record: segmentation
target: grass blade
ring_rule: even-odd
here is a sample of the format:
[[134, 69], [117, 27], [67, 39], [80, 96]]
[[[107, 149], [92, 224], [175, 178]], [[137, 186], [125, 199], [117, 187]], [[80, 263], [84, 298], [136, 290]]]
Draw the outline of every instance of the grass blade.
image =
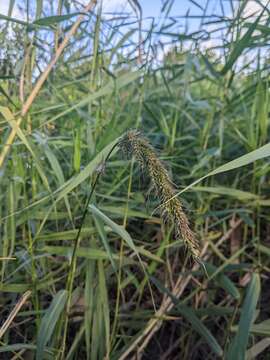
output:
[[124, 228], [113, 221], [97, 208], [92, 204], [90, 206], [89, 204], [89, 209], [98, 217], [102, 220], [125, 241], [130, 248], [138, 255], [138, 251], [131, 237], [127, 231]]
[[[215, 277], [214, 275], [214, 279], [218, 284], [221, 287], [230, 294], [233, 298], [238, 299], [240, 298], [240, 294], [238, 290], [234, 284], [226, 275], [222, 273], [218, 273]], [[209, 263], [204, 263], [204, 265], [209, 276], [210, 278], [218, 269], [217, 267]]]
[[230, 345], [226, 355], [226, 359], [229, 360], [233, 359], [236, 360], [241, 360], [245, 359], [246, 350], [248, 343], [248, 339], [256, 308], [260, 293], [261, 287], [260, 282], [260, 278], [259, 274], [253, 274], [251, 281], [248, 287], [247, 292], [242, 309], [237, 333], [234, 338]]
[[65, 306], [67, 298], [67, 290], [62, 290], [57, 293], [48, 309], [42, 319], [39, 332], [37, 338], [37, 345], [36, 360], [40, 360], [44, 358], [45, 347], [51, 339], [57, 322]]
[[257, 149], [237, 158], [225, 164], [220, 166], [202, 177], [198, 179], [186, 187], [182, 190], [178, 192], [175, 196], [178, 196], [203, 180], [209, 177], [214, 175], [232, 170], [247, 165], [256, 161], [270, 156], [270, 143], [267, 144], [263, 146], [262, 146]]
[[160, 291], [168, 295], [172, 300], [177, 309], [184, 318], [189, 321], [193, 328], [195, 330], [202, 336], [211, 348], [214, 353], [219, 356], [222, 356], [223, 352], [222, 348], [220, 346], [214, 337], [202, 322], [196, 315], [192, 309], [185, 305], [180, 303], [178, 299], [167, 289], [161, 284], [159, 280], [151, 276], [149, 277], [152, 281]]

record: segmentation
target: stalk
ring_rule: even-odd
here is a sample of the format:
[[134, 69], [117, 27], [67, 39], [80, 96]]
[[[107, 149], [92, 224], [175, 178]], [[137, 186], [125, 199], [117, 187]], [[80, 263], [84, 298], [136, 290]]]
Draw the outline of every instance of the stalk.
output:
[[[103, 172], [102, 171], [98, 171], [93, 184], [90, 192], [87, 198], [81, 221], [74, 243], [70, 266], [68, 276], [67, 283], [68, 299], [67, 297], [66, 314], [64, 324], [64, 328], [62, 345], [60, 358], [64, 360], [66, 344], [66, 340], [68, 328], [68, 319], [70, 311], [74, 280], [76, 271], [77, 263], [77, 251], [79, 247], [80, 241], [80, 237], [83, 226], [88, 210], [89, 205], [91, 200], [97, 184], [100, 177]], [[111, 149], [105, 159], [103, 164], [105, 164], [118, 144], [117, 142]]]

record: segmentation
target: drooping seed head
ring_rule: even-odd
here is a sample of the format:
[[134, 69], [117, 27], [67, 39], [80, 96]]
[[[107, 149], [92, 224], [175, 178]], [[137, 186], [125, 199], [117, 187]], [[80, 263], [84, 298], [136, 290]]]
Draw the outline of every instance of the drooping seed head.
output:
[[137, 130], [129, 130], [123, 135], [118, 144], [122, 151], [129, 157], [134, 156], [136, 160], [140, 165], [142, 169], [147, 171], [159, 199], [163, 217], [170, 220], [170, 222], [174, 224], [176, 238], [182, 238], [185, 244], [189, 250], [193, 258], [199, 260], [200, 250], [198, 241], [194, 233], [190, 228], [188, 219], [183, 210], [180, 200], [176, 197], [174, 197], [175, 191], [168, 173], [164, 165], [158, 157], [154, 149], [146, 138]]

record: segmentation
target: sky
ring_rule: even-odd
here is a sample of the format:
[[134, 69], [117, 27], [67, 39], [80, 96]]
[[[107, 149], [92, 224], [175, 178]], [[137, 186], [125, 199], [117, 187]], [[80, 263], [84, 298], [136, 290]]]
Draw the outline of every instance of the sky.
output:
[[[200, 14], [201, 10], [197, 7], [189, 0], [175, 0], [171, 9], [170, 13], [172, 16], [183, 15], [190, 9], [191, 13], [196, 14]], [[143, 11], [143, 17], [146, 18], [151, 17], [155, 17], [159, 16], [161, 7], [165, 0], [138, 0], [141, 6]], [[106, 11], [113, 11], [118, 10], [120, 11], [124, 9], [131, 10], [127, 0], [103, 0], [104, 6]], [[248, 15], [261, 9], [258, 3], [254, 0], [249, 0], [247, 4], [245, 11]], [[220, 2], [217, 0], [210, 0], [208, 8], [209, 13], [217, 13], [220, 11], [219, 4]], [[7, 15], [10, 0], [0, 0], [0, 13]], [[17, 6], [19, 0], [15, 1], [15, 5], [13, 13], [13, 16], [20, 19], [22, 15], [20, 13]], [[197, 3], [204, 8], [207, 0], [197, 0]], [[226, 3], [229, 4], [229, 1], [223, 1], [226, 8]], [[83, 0], [80, 2], [88, 2], [87, 0]], [[230, 11], [228, 7], [227, 7], [226, 11]], [[261, 1], [265, 2], [266, 0]]]
[[[168, 0], [165, 2], [173, 2], [169, 15], [173, 17], [184, 16], [189, 12], [189, 15], [202, 15], [206, 4], [208, 3], [206, 15], [221, 15], [220, 0], [173, 0]], [[164, 11], [161, 15], [160, 10], [165, 1], [166, 0], [135, 0], [140, 3], [143, 14], [143, 29], [147, 29], [153, 17], [157, 20], [158, 18], [162, 24], [162, 19], [165, 15]], [[136, 14], [129, 4], [127, 0], [98, 0], [99, 3], [103, 1], [103, 12], [120, 12], [124, 11], [128, 13], [132, 16], [136, 16]], [[197, 18], [193, 19], [188, 18], [188, 30], [185, 28], [187, 20], [179, 18], [177, 24], [176, 31], [188, 33], [197, 31], [201, 24], [201, 19]], [[262, 10], [261, 6], [254, 0], [248, 0], [245, 10], [245, 15], [250, 15]], [[221, 33], [215, 33], [210, 39], [203, 42], [203, 47], [208, 48], [219, 45]], [[27, 0], [15, 0], [15, 5], [13, 11], [12, 16], [21, 20], [26, 20], [23, 16], [18, 7], [18, 3], [25, 3]], [[0, 0], [0, 13], [7, 15], [10, 1], [13, 0]], [[230, 1], [223, 0], [222, 2], [224, 7], [225, 16], [229, 17], [232, 13], [230, 5]], [[165, 43], [164, 51], [166, 52], [166, 37], [163, 36], [158, 39]], [[89, 0], [78, 0], [80, 3], [85, 4], [89, 2]], [[211, 30], [215, 29], [215, 25], [208, 25]], [[232, 0], [233, 4], [239, 4], [239, 0], [236, 1]], [[269, 0], [261, 0], [262, 4]], [[34, 4], [37, 0], [32, 0]], [[196, 2], [200, 6], [195, 6]]]
[[[240, 5], [240, 0], [140, 0], [129, 0], [134, 2], [137, 1], [141, 4], [143, 18], [142, 27], [143, 31], [142, 36], [146, 35], [154, 17], [158, 34], [151, 37], [151, 42], [154, 48], [153, 59], [159, 63], [162, 62], [167, 53], [171, 51], [174, 38], [159, 32], [163, 25], [171, 22], [165, 11], [161, 14], [161, 9], [164, 4], [173, 2], [168, 15], [178, 20], [176, 24], [166, 30], [175, 34], [190, 34], [195, 33], [200, 30], [199, 36], [204, 36], [203, 41], [200, 37], [200, 45], [201, 49], [211, 49], [218, 56], [224, 57], [224, 38], [226, 42], [227, 31], [225, 26], [223, 30], [219, 30], [220, 24], [205, 25], [202, 29], [202, 21], [200, 17], [207, 3], [206, 15], [211, 16], [210, 22], [214, 20], [213, 16], [222, 15], [220, 4], [223, 3], [223, 10], [228, 18], [232, 17], [232, 10], [229, 4], [233, 3], [235, 7]], [[109, 13], [122, 12], [124, 11], [137, 20], [137, 15], [129, 4], [127, 0], [98, 0], [98, 4], [103, 1], [103, 12], [104, 18], [114, 18]], [[10, 2], [14, 2], [12, 17], [26, 21], [25, 12], [20, 11], [18, 4], [25, 4], [27, 0], [0, 0], [0, 14], [7, 15]], [[245, 16], [258, 15], [263, 9], [256, 0], [247, 0], [244, 13]], [[189, 50], [195, 43], [189, 40], [181, 42], [178, 37], [177, 44], [181, 43], [184, 49]], [[131, 39], [137, 46], [139, 39], [138, 31], [132, 35]], [[249, 54], [248, 56], [244, 55], [238, 61], [240, 65], [245, 63], [247, 58], [252, 60]], [[83, 5], [88, 4], [90, 0], [77, 0], [77, 2]], [[31, 8], [33, 16], [35, 16], [35, 5]], [[260, 0], [261, 3], [265, 4], [270, 0]], [[266, 49], [261, 49], [262, 56], [266, 53]], [[30, 4], [36, 4], [36, 0], [30, 0]], [[191, 15], [198, 15], [198, 18], [190, 18]], [[256, 57], [257, 52], [254, 50], [252, 57]], [[183, 17], [188, 13], [189, 16], [188, 20]], [[129, 52], [129, 47], [123, 50]], [[59, 2], [54, 0], [53, 5]], [[74, 0], [68, 0], [72, 4]], [[209, 20], [204, 17], [204, 21]], [[126, 28], [127, 33], [130, 28]], [[120, 36], [124, 37], [123, 32]], [[43, 17], [47, 16], [43, 13]], [[252, 21], [252, 18], [247, 21]], [[209, 30], [211, 34], [209, 37]]]
[[[150, 24], [151, 19], [154, 18], [164, 17], [166, 12], [160, 13], [161, 8], [164, 4], [165, 0], [138, 0], [141, 6], [143, 14], [143, 23], [147, 29], [147, 24]], [[174, 3], [171, 7], [169, 15], [172, 16], [184, 16], [189, 10], [192, 15], [202, 15], [202, 10], [189, 0], [168, 0], [167, 3]], [[124, 10], [133, 16], [137, 16], [127, 0], [98, 0], [99, 3], [103, 1], [103, 12], [120, 12]], [[197, 0], [195, 1], [204, 8], [206, 3], [208, 2], [208, 15], [220, 13], [220, 0]], [[15, 0], [15, 7], [14, 5], [12, 16], [21, 20], [26, 20], [23, 16], [18, 7], [18, 3], [25, 3], [27, 0]], [[0, 0], [0, 13], [7, 15], [10, 1], [13, 0]], [[189, 26], [191, 26], [191, 30], [195, 31], [200, 23], [199, 19], [189, 20]], [[82, 4], [86, 4], [90, 0], [79, 0]], [[229, 1], [223, 1], [226, 8], [226, 3], [229, 4]], [[184, 24], [184, 19], [179, 22]], [[33, 4], [37, 1], [36, 0], [32, 0]], [[250, 0], [251, 4], [254, 0]], [[230, 10], [228, 8], [228, 15]]]
[[[162, 1], [160, 0], [142, 0], [140, 1], [139, 1], [143, 11], [143, 16], [146, 17], [155, 17], [159, 15], [159, 11], [162, 5]], [[172, 15], [177, 14], [175, 13], [181, 14], [183, 15], [187, 10], [190, 3], [188, 0], [183, 0], [179, 1], [179, 0], [174, 3], [172, 10]], [[131, 8], [127, 5], [127, 1], [123, 0], [106, 0], [104, 1], [105, 7], [109, 10], [113, 10], [118, 8], [120, 9], [124, 7], [125, 8]]]
[[[139, 0], [143, 10], [143, 15], [146, 17], [155, 16], [159, 16], [159, 10], [162, 4], [162, 0]], [[105, 8], [108, 11], [120, 10], [123, 9], [130, 10], [127, 0], [103, 0]], [[172, 15], [177, 13], [183, 15], [187, 10], [191, 3], [187, 0], [176, 0], [172, 10]], [[7, 15], [10, 0], [0, 0], [0, 13], [6, 15]], [[20, 16], [17, 8], [16, 7], [16, 0], [15, 3], [14, 14], [16, 18]]]
[[[152, 18], [161, 19], [167, 14], [164, 12], [160, 13], [161, 8], [164, 4], [165, 0], [138, 0], [141, 6], [143, 14], [143, 28], [148, 28], [148, 26], [151, 22]], [[173, 3], [169, 15], [174, 16], [184, 16], [189, 10], [192, 15], [202, 15], [202, 10], [189, 0], [176, 0], [174, 1], [170, 0], [166, 3]], [[132, 16], [136, 16], [136, 14], [129, 4], [128, 0], [97, 0], [99, 2], [103, 1], [103, 12], [120, 12], [125, 11]], [[18, 3], [25, 3], [26, 0], [15, 0], [15, 5], [13, 9], [12, 17], [22, 20], [26, 20], [23, 13], [19, 12]], [[217, 0], [209, 0], [208, 12], [211, 14], [220, 12], [219, 1]], [[0, 0], [0, 13], [7, 15], [10, 1], [13, 0]], [[200, 24], [200, 19], [189, 20], [188, 23], [189, 26], [188, 31], [196, 31]], [[198, 4], [204, 8], [207, 0], [196, 0]], [[179, 20], [180, 31], [185, 25], [185, 20]], [[85, 4], [89, 2], [89, 0], [79, 0], [80, 2]], [[37, 0], [32, 0], [34, 4]]]

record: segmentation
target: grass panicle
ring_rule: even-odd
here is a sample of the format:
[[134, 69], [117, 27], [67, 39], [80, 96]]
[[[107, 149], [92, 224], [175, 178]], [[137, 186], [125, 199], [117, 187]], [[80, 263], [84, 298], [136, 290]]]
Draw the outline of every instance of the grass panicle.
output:
[[125, 133], [120, 141], [119, 146], [126, 156], [134, 156], [136, 160], [140, 165], [143, 171], [147, 171], [157, 195], [160, 200], [163, 218], [174, 224], [175, 234], [178, 239], [182, 238], [187, 248], [194, 259], [199, 260], [200, 250], [199, 243], [194, 233], [189, 226], [189, 221], [184, 211], [181, 202], [178, 198], [174, 197], [175, 193], [175, 189], [173, 185], [167, 170], [157, 155], [155, 150], [146, 138], [137, 130], [130, 130]]

